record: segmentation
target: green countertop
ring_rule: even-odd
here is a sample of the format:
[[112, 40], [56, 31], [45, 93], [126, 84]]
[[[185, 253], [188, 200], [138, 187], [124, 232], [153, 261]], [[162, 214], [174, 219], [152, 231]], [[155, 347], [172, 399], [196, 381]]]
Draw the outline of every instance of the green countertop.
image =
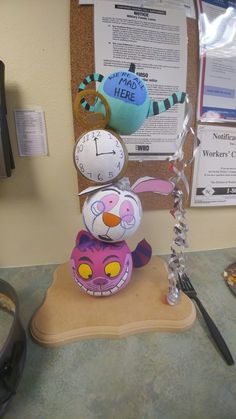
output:
[[[160, 332], [140, 334], [117, 340], [101, 339], [82, 341], [54, 349], [43, 348], [32, 341], [28, 332], [28, 355], [23, 377], [17, 393], [9, 407], [5, 419], [130, 419], [214, 419], [236, 419], [236, 366], [227, 365], [212, 342], [200, 313], [197, 311], [197, 318], [191, 330], [178, 333], [166, 333]], [[223, 335], [236, 362], [236, 299], [224, 282], [222, 275], [225, 267], [236, 260], [236, 248], [230, 249], [190, 253], [186, 253], [187, 270], [198, 292], [199, 297]], [[19, 296], [22, 321], [27, 329], [33, 314], [42, 302], [46, 291], [52, 281], [52, 275], [56, 265], [0, 269], [0, 277], [8, 281], [14, 286]]]

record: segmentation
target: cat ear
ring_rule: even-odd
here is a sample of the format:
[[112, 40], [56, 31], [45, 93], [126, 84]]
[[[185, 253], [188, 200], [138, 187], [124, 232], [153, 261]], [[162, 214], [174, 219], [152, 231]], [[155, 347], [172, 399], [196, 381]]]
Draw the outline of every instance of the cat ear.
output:
[[90, 233], [85, 230], [81, 230], [77, 235], [76, 240], [76, 245], [80, 245], [88, 242], [91, 241], [91, 237]]
[[134, 193], [149, 192], [160, 193], [158, 194], [166, 195], [170, 194], [173, 191], [174, 187], [174, 183], [170, 181], [166, 180], [159, 179], [151, 177], [143, 177], [139, 179], [132, 185], [131, 189]]
[[141, 241], [140, 241], [134, 251], [132, 251], [132, 257], [133, 265], [135, 268], [139, 268], [144, 266], [150, 261], [152, 254], [152, 249], [149, 243], [144, 239]]

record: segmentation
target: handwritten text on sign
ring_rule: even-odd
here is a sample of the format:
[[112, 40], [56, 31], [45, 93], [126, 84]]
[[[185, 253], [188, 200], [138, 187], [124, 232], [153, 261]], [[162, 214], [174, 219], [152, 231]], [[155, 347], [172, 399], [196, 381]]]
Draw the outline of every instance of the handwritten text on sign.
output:
[[125, 72], [117, 72], [108, 77], [104, 84], [104, 89], [105, 93], [114, 98], [122, 100], [124, 102], [129, 103], [135, 105], [142, 105], [145, 101], [147, 97], [147, 90], [141, 79], [134, 74]]

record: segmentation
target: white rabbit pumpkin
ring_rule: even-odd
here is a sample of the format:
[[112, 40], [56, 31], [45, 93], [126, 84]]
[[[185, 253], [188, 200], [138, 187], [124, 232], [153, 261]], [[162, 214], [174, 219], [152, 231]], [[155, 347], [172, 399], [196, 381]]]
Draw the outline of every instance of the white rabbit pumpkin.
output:
[[137, 193], [146, 192], [152, 192], [167, 195], [172, 192], [174, 185], [171, 181], [164, 180], [148, 177], [138, 179], [131, 187], [128, 178], [124, 178], [120, 181], [114, 184], [110, 184], [101, 186], [88, 188], [79, 194], [90, 193], [85, 202], [82, 211], [84, 224], [89, 232], [97, 239], [108, 242], [116, 242], [124, 240], [133, 235], [140, 225], [142, 214], [142, 208], [140, 200]]

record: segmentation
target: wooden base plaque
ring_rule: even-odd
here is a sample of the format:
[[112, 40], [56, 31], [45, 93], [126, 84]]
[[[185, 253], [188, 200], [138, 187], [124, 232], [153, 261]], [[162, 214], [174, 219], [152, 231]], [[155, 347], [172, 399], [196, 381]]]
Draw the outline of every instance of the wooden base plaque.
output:
[[167, 272], [164, 260], [155, 255], [145, 267], [133, 270], [131, 281], [123, 290], [110, 297], [92, 297], [83, 293], [73, 279], [69, 262], [60, 265], [54, 272], [54, 279], [46, 294], [44, 301], [31, 320], [30, 329], [33, 338], [40, 344], [47, 347], [57, 346], [82, 339], [101, 338], [118, 338], [138, 333], [156, 331], [174, 332], [183, 331], [191, 327], [194, 322], [196, 315], [195, 307], [191, 301], [185, 294], [181, 293], [180, 302], [174, 306], [168, 305], [165, 300], [168, 290]]

